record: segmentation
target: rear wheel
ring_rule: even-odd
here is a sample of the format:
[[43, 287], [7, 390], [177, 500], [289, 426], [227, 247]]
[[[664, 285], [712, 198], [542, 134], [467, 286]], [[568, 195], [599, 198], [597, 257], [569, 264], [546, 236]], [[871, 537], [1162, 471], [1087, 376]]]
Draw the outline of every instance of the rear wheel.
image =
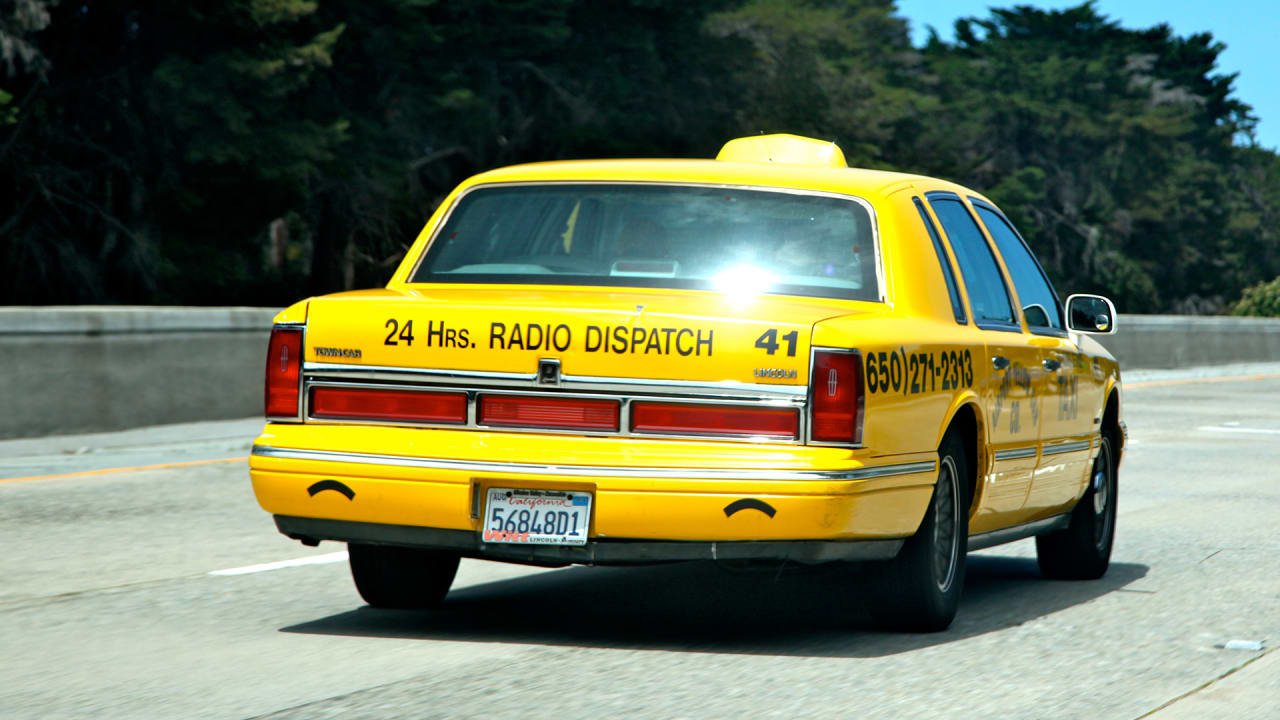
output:
[[1089, 487], [1072, 512], [1069, 526], [1065, 529], [1037, 537], [1036, 542], [1038, 562], [1043, 574], [1050, 578], [1079, 580], [1101, 578], [1107, 571], [1114, 540], [1117, 508], [1116, 504], [1118, 483], [1110, 439], [1104, 433], [1099, 452], [1091, 471]]
[[447, 593], [456, 573], [460, 559], [458, 554], [432, 550], [350, 543], [348, 547], [350, 569], [359, 594], [371, 607], [395, 609], [425, 609], [437, 607]]
[[968, 528], [967, 458], [958, 436], [948, 434], [939, 449], [939, 474], [926, 515], [915, 535], [908, 539], [896, 559], [872, 566], [873, 616], [888, 629], [912, 632], [937, 632], [948, 628], [956, 614], [964, 583]]

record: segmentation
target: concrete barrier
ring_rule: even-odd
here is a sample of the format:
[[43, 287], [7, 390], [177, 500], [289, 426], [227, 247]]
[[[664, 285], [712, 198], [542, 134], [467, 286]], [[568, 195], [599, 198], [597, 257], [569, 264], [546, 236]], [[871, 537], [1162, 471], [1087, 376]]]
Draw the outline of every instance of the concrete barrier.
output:
[[[261, 413], [265, 354], [271, 321], [277, 309], [237, 307], [109, 307], [0, 307], [0, 439], [123, 429], [151, 425], [254, 416]], [[1120, 315], [1117, 334], [1100, 338], [1127, 370], [1171, 368], [1235, 363], [1280, 361], [1280, 319]]]
[[1121, 314], [1118, 319], [1116, 334], [1097, 338], [1119, 360], [1122, 369], [1165, 369], [1257, 362], [1280, 362], [1280, 319], [1242, 317], [1202, 316], [1132, 315]]
[[265, 357], [271, 322], [277, 308], [222, 307], [218, 308], [98, 306], [92, 307], [0, 307], [0, 364], [4, 377], [0, 384], [0, 439], [123, 429], [149, 425], [253, 416], [262, 412]]

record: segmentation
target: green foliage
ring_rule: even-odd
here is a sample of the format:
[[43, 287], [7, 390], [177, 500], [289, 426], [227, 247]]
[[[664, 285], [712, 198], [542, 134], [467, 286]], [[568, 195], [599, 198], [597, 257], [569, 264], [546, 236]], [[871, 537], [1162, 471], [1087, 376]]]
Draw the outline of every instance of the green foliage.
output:
[[712, 156], [726, 139], [761, 132], [792, 132], [836, 140], [853, 164], [928, 173], [967, 183], [1000, 203], [1041, 259], [1061, 292], [1109, 293], [1126, 312], [1218, 312], [1246, 288], [1280, 274], [1280, 156], [1250, 144], [1255, 120], [1214, 65], [1223, 47], [1207, 34], [1178, 37], [1166, 26], [1132, 31], [1101, 15], [1092, 3], [1053, 12], [1020, 6], [957, 22], [957, 40], [914, 48], [892, 0], [473, 0], [236, 0], [224, 3], [62, 3], [22, 0], [20, 13], [0, 16], [6, 78], [0, 108], [0, 302], [286, 303], [299, 295], [382, 283], [441, 198], [466, 175], [510, 163], [575, 157]]
[[1271, 281], [1257, 284], [1245, 289], [1242, 298], [1231, 307], [1231, 314], [1239, 316], [1280, 317], [1280, 275]]
[[0, 88], [0, 125], [14, 125], [17, 121], [17, 108], [9, 107], [13, 99], [12, 95]]

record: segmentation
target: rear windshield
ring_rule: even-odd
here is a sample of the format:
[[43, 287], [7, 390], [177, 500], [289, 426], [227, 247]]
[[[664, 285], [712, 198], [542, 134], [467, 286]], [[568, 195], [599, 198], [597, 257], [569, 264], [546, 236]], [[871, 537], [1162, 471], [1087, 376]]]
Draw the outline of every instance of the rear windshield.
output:
[[482, 186], [461, 197], [410, 280], [416, 283], [501, 283], [648, 287], [760, 292], [878, 301], [875, 243], [870, 215], [861, 203], [844, 198], [736, 188], [629, 184]]

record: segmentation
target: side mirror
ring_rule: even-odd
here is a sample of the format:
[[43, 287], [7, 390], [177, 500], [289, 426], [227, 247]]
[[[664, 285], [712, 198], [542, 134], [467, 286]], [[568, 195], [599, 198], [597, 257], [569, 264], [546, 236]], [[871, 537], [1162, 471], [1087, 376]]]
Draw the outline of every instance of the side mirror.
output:
[[1051, 324], [1048, 312], [1043, 306], [1037, 303], [1033, 303], [1023, 308], [1023, 313], [1026, 319], [1028, 326], [1032, 328], [1049, 328]]
[[1066, 303], [1067, 327], [1072, 331], [1096, 334], [1113, 334], [1115, 330], [1116, 309], [1109, 299], [1097, 295], [1077, 294], [1069, 296]]

